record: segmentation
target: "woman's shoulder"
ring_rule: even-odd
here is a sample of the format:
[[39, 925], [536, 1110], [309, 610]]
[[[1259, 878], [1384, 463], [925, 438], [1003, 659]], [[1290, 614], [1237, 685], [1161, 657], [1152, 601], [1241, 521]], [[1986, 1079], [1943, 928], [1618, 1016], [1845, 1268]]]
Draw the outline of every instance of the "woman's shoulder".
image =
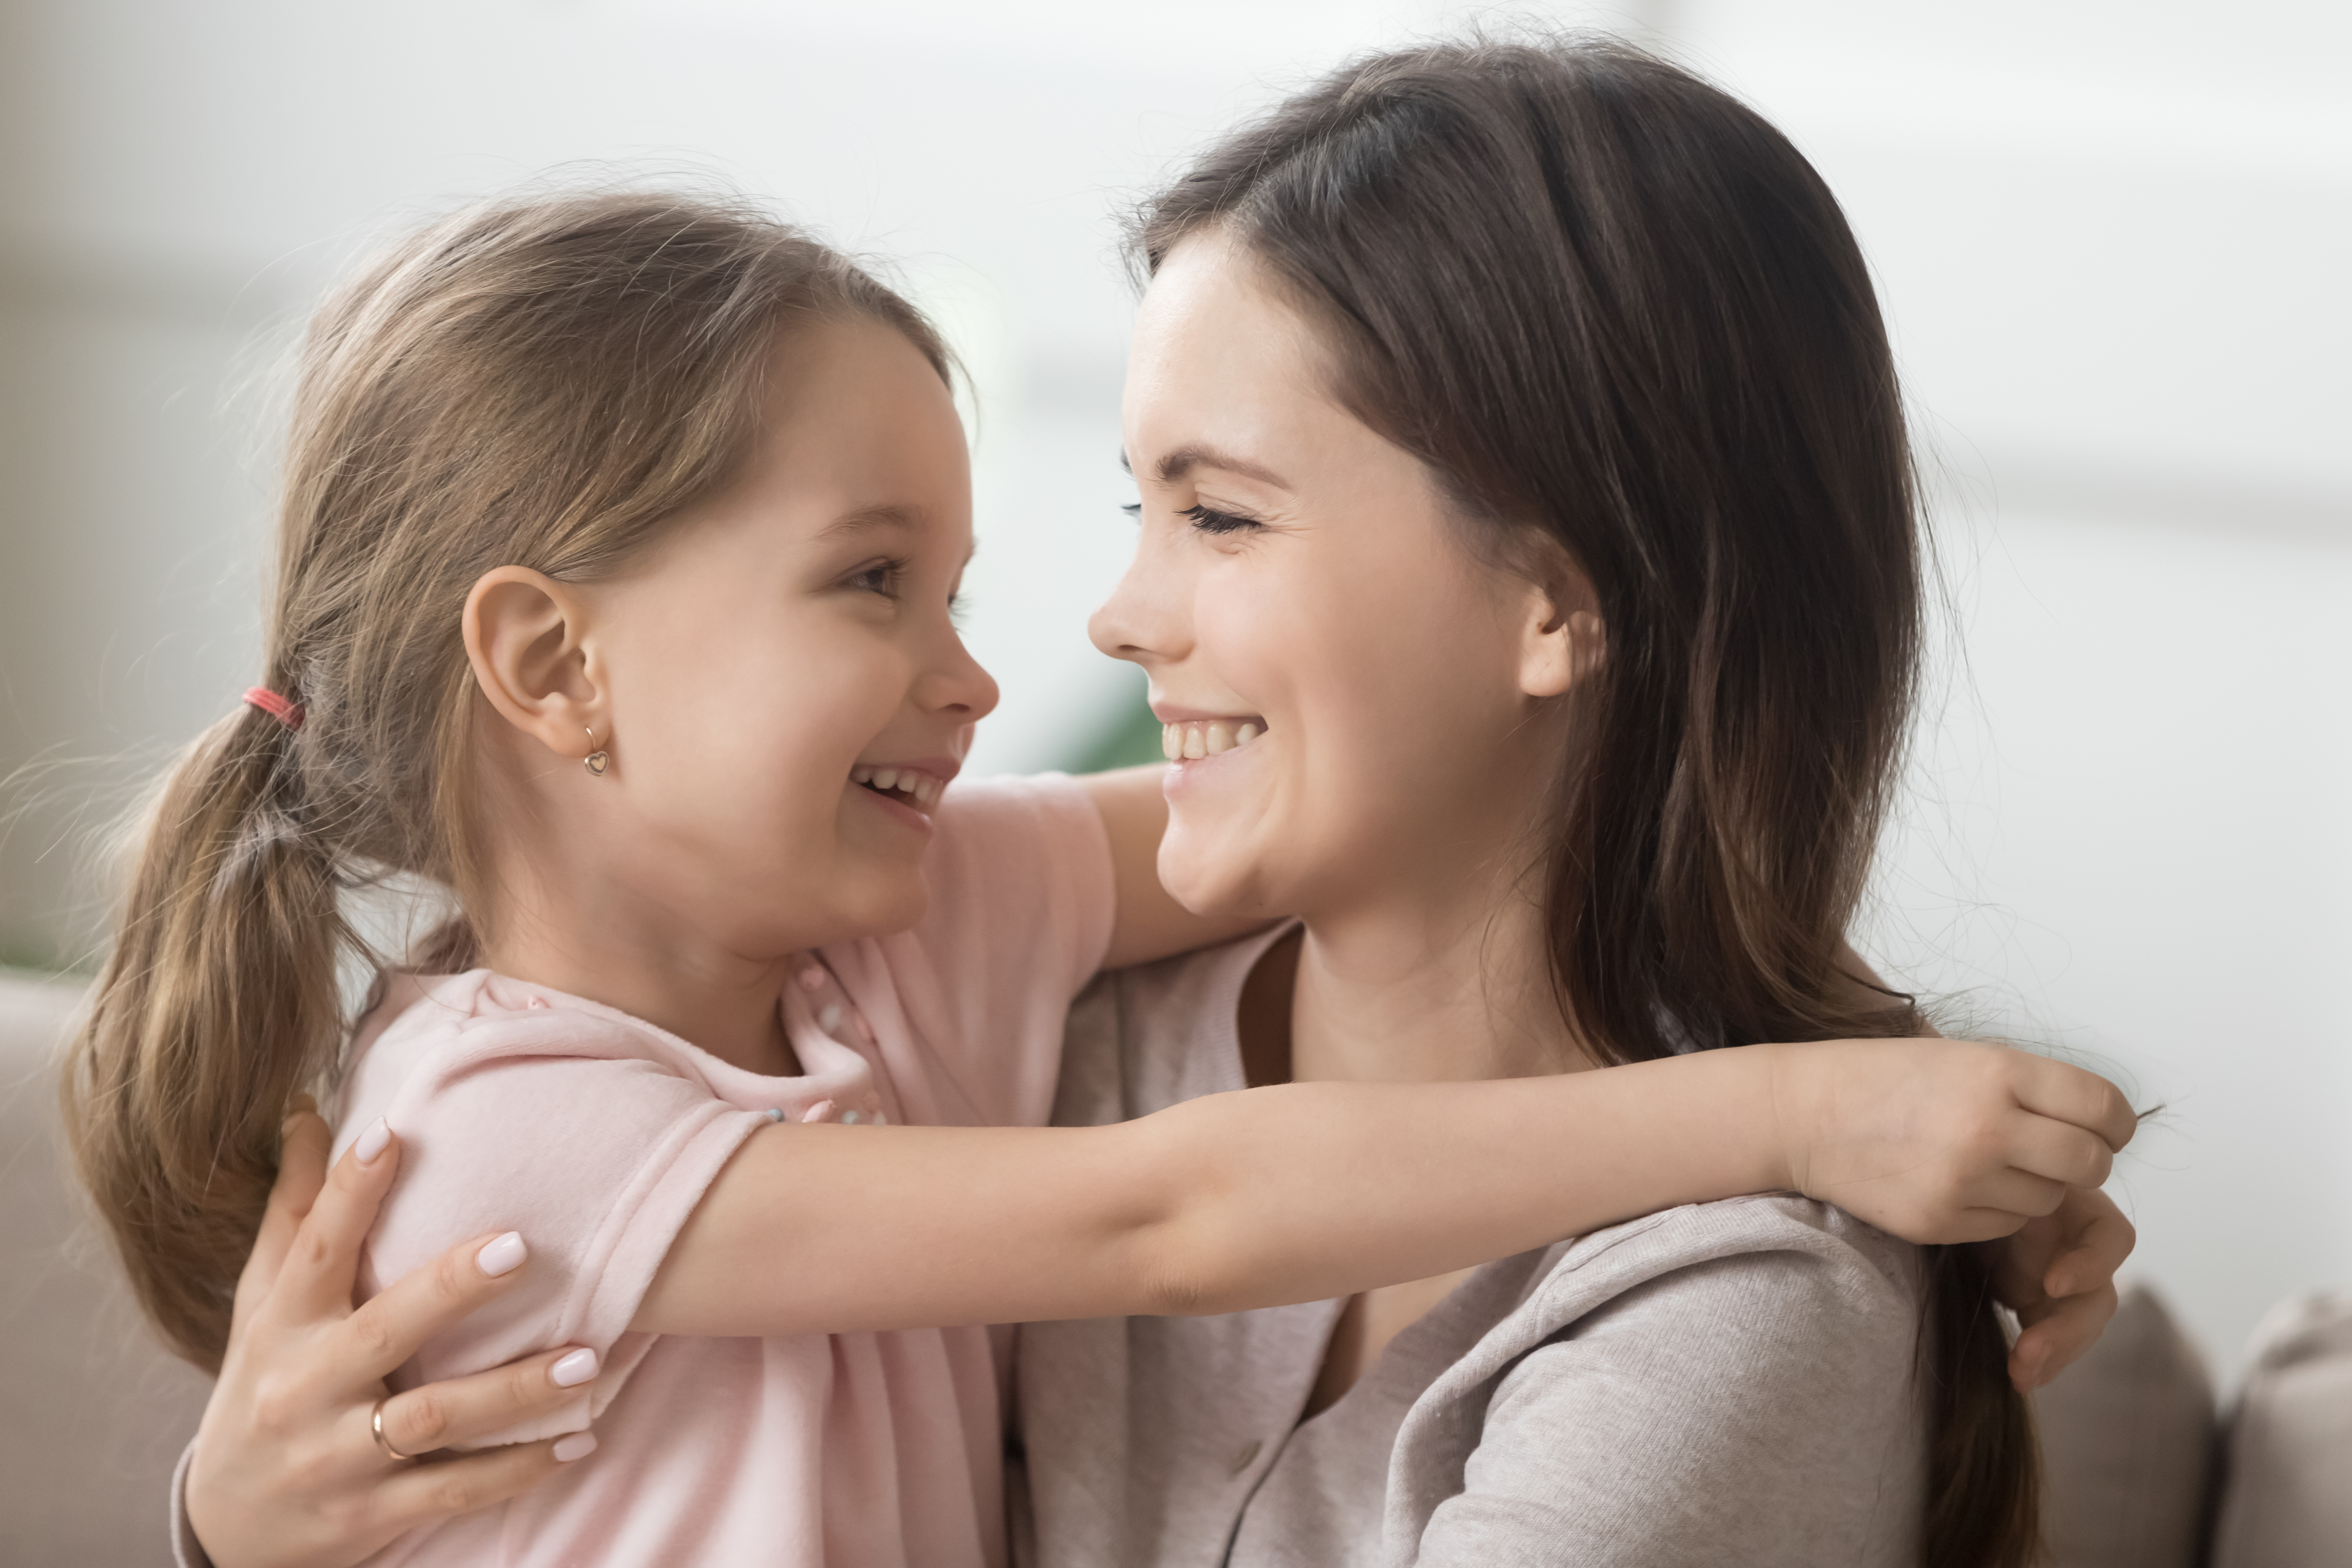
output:
[[1405, 1419], [1391, 1459], [1391, 1519], [1422, 1544], [1421, 1562], [1505, 1561], [1537, 1516], [1559, 1561], [1903, 1562], [1915, 1539], [1925, 1474], [1925, 1424], [1914, 1373], [1921, 1286], [1918, 1250], [1832, 1207], [1790, 1194], [1763, 1194], [1668, 1210], [1558, 1246], [1533, 1272], [1519, 1305], [1430, 1386]]
[[1799, 1276], [1832, 1281], [1859, 1302], [1895, 1300], [1916, 1303], [1921, 1289], [1919, 1249], [1835, 1207], [1792, 1193], [1768, 1193], [1675, 1207], [1581, 1236], [1554, 1247], [1528, 1297], [1543, 1318], [1578, 1311], [1665, 1276], [1696, 1268], [1724, 1290], [1756, 1292], [1771, 1278]]

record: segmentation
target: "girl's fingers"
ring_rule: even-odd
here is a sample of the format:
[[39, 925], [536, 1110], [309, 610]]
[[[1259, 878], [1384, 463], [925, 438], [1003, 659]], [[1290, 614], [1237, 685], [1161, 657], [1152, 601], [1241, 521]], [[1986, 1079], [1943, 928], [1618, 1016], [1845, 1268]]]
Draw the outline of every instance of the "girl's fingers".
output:
[[2068, 1297], [2112, 1285], [2113, 1279], [2136, 1246], [2136, 1229], [2114, 1201], [2102, 1192], [2079, 1192], [2069, 1195], [2068, 1205], [2074, 1224], [2066, 1247], [2053, 1260], [2044, 1276], [2043, 1288], [2053, 1297]]
[[2025, 1393], [2044, 1385], [2093, 1346], [2117, 1309], [2117, 1294], [2112, 1283], [2089, 1291], [2070, 1295], [2049, 1303], [2022, 1331], [2010, 1356], [2011, 1376], [2017, 1388]]
[[305, 1219], [284, 1269], [290, 1307], [314, 1320], [348, 1311], [354, 1287], [361, 1247], [377, 1215], [383, 1199], [398, 1170], [400, 1142], [380, 1118], [363, 1130], [328, 1173], [324, 1186]]
[[2105, 1183], [2112, 1169], [2114, 1155], [2100, 1135], [2065, 1121], [2036, 1114], [2015, 1119], [2018, 1124], [2011, 1136], [2010, 1163], [2020, 1171], [2072, 1186], [2095, 1190]]
[[359, 1307], [341, 1326], [349, 1353], [338, 1351], [338, 1359], [362, 1382], [378, 1381], [406, 1362], [427, 1339], [453, 1326], [484, 1304], [504, 1293], [520, 1279], [529, 1250], [519, 1232], [479, 1236], [446, 1250], [436, 1259], [409, 1272]]
[[2003, 1211], [2011, 1216], [2012, 1231], [2026, 1222], [2047, 1215], [2061, 1208], [2069, 1188], [2063, 1183], [2012, 1168], [1979, 1177], [1967, 1189], [1967, 1197], [1978, 1207]]
[[279, 1165], [256, 1241], [239, 1278], [235, 1304], [236, 1319], [246, 1320], [272, 1289], [302, 1223], [324, 1184], [331, 1133], [326, 1122], [318, 1116], [309, 1096], [298, 1096], [282, 1130]]
[[415, 1528], [487, 1507], [529, 1489], [593, 1450], [593, 1434], [580, 1431], [559, 1438], [504, 1447], [437, 1463], [404, 1466], [380, 1484], [369, 1504], [367, 1534], [380, 1542]]
[[[599, 1370], [598, 1353], [587, 1347], [567, 1347], [523, 1359], [480, 1373], [422, 1386], [390, 1397], [382, 1407], [385, 1438], [401, 1453], [413, 1454], [476, 1444], [496, 1433], [551, 1414], [582, 1395]], [[372, 1416], [372, 1411], [360, 1411], [362, 1423]]]
[[2117, 1152], [2129, 1142], [2137, 1126], [2137, 1117], [2120, 1089], [2104, 1078], [2066, 1063], [2020, 1054], [2014, 1093], [2020, 1104], [2039, 1114], [2074, 1125], [2098, 1135], [2110, 1150]]

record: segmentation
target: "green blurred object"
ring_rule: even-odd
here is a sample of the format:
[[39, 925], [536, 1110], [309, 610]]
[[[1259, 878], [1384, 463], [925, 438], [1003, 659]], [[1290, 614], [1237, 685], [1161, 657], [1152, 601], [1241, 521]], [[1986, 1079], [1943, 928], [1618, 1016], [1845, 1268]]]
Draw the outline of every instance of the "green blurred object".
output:
[[1146, 683], [1139, 678], [1131, 701], [1114, 710], [1106, 725], [1096, 732], [1090, 742], [1076, 748], [1066, 770], [1076, 775], [1164, 761], [1161, 744], [1162, 726], [1145, 702]]

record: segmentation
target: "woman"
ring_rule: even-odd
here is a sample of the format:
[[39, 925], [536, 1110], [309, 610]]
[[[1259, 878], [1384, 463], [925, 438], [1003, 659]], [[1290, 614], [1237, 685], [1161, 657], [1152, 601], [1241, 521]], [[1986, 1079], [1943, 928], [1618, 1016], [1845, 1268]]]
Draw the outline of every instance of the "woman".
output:
[[[1151, 280], [1139, 321], [1125, 417], [1144, 527], [1135, 568], [1094, 624], [1097, 644], [1148, 668], [1172, 746], [1161, 878], [1194, 910], [1300, 922], [1101, 984], [1072, 1014], [1059, 1119], [1106, 1121], [1249, 1080], [1520, 1077], [1759, 1040], [1917, 1031], [1907, 1000], [1870, 982], [1843, 944], [1903, 733], [1918, 633], [1917, 542], [1899, 396], [1864, 267], [1832, 199], [1786, 140], [1725, 96], [1631, 50], [1578, 46], [1434, 47], [1350, 67], [1217, 147], [1145, 210], [1138, 249]], [[1912, 1250], [1818, 1205], [1769, 1196], [1673, 1212], [1532, 1255], [1339, 1302], [1219, 1318], [1031, 1326], [1018, 1371], [1037, 1562], [1182, 1562], [2023, 1561], [2032, 1548], [2032, 1438], [1974, 1256]], [[249, 1367], [207, 1424], [262, 1508], [346, 1450], [369, 1403], [293, 1420]], [[530, 1479], [492, 1457], [334, 1492], [343, 1510], [451, 1508]], [[538, 1398], [538, 1363], [440, 1395], [452, 1436], [504, 1424], [482, 1412]], [[256, 1251], [251, 1322], [298, 1217], [282, 1206]], [[2075, 1325], [2103, 1315], [2105, 1279], [2082, 1289]], [[2111, 1209], [2050, 1227], [2117, 1234]], [[405, 1356], [396, 1337], [376, 1345], [369, 1379]]]

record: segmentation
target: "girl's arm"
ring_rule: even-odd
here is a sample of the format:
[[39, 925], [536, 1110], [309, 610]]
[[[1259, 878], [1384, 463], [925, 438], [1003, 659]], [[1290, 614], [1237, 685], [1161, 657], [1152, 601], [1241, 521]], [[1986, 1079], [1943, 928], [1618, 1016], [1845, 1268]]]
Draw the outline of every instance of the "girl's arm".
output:
[[1270, 922], [1265, 921], [1202, 917], [1185, 909], [1166, 891], [1157, 874], [1156, 858], [1169, 813], [1161, 789], [1162, 765], [1149, 765], [1082, 777], [1077, 781], [1087, 791], [1103, 822], [1110, 845], [1116, 888], [1114, 931], [1102, 968], [1115, 969], [1152, 961], [1246, 934]]
[[648, 1331], [718, 1335], [773, 1335], [1114, 1315], [1210, 1313], [1322, 1298], [1443, 1273], [1685, 1203], [1769, 1190], [1796, 1189], [1918, 1243], [1988, 1240], [2058, 1209], [2068, 1186], [2098, 1186], [2136, 1124], [2120, 1091], [2097, 1076], [2047, 1059], [1974, 1043], [1909, 1039], [1755, 1047], [1535, 1079], [1421, 1085], [1298, 1084], [1208, 1096], [1128, 1123], [1078, 1130], [780, 1126], [754, 1133], [715, 1181], [677, 1239], [631, 1326]]

